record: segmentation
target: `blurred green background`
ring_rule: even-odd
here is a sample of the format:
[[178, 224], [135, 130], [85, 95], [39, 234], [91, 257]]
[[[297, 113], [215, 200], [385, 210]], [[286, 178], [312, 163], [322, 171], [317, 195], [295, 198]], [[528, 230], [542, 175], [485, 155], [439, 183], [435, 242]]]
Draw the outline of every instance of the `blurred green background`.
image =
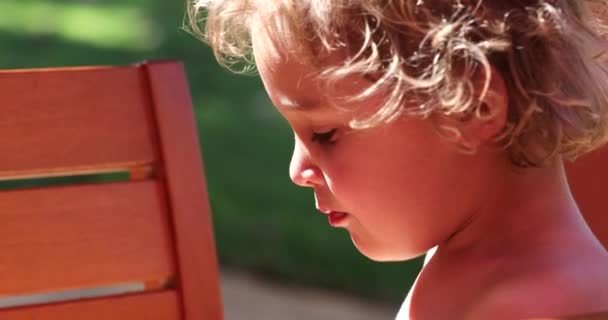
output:
[[246, 270], [290, 284], [320, 287], [393, 303], [401, 301], [412, 284], [421, 264], [420, 260], [403, 263], [377, 263], [369, 260], [356, 251], [345, 231], [330, 228], [325, 217], [315, 210], [312, 192], [292, 185], [287, 174], [292, 145], [292, 136], [286, 124], [272, 108], [259, 79], [254, 76], [238, 76], [225, 71], [216, 64], [209, 49], [205, 45], [183, 30], [185, 0], [0, 0], [0, 69], [110, 64], [124, 65], [152, 59], [177, 59], [183, 61], [187, 70], [197, 117], [214, 220], [214, 226], [221, 267]]

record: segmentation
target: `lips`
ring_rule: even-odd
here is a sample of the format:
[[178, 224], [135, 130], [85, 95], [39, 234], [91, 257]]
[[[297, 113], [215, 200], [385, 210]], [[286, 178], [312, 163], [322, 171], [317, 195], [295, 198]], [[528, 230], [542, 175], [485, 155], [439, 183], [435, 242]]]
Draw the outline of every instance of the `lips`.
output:
[[344, 227], [345, 225], [345, 220], [348, 218], [349, 214], [345, 212], [331, 210], [327, 210], [322, 208], [318, 208], [318, 210], [327, 215], [328, 217], [329, 224], [334, 227]]
[[342, 212], [333, 211], [328, 214], [328, 219], [330, 224], [334, 227], [338, 227], [343, 226], [343, 222], [345, 221], [349, 214]]

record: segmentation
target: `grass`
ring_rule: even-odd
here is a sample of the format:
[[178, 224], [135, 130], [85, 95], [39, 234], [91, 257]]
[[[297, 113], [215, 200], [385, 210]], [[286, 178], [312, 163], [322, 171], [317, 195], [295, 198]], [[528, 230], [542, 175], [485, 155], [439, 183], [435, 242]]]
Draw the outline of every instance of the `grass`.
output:
[[285, 123], [272, 108], [257, 77], [235, 76], [216, 66], [209, 49], [181, 29], [185, 4], [178, 1], [150, 0], [117, 1], [71, 0], [3, 0], [0, 4], [0, 68], [44, 67], [101, 64], [124, 64], [153, 59], [179, 59], [186, 65], [196, 110], [212, 208], [220, 263], [227, 266], [248, 269], [279, 280], [304, 285], [325, 287], [392, 302], [401, 300], [412, 283], [420, 265], [420, 261], [401, 263], [374, 263], [362, 256], [353, 246], [346, 232], [330, 228], [322, 215], [316, 213], [311, 192], [296, 187], [289, 181], [287, 170], [292, 144], [292, 136]]
[[164, 35], [152, 19], [148, 19], [140, 7], [132, 4], [91, 5], [76, 5], [72, 3], [67, 3], [44, 1], [3, 0], [0, 4], [0, 10], [3, 14], [0, 20], [0, 29], [23, 35], [44, 36], [57, 35], [64, 39], [79, 43], [88, 44], [99, 47], [120, 48], [137, 51], [142, 51], [155, 49]]

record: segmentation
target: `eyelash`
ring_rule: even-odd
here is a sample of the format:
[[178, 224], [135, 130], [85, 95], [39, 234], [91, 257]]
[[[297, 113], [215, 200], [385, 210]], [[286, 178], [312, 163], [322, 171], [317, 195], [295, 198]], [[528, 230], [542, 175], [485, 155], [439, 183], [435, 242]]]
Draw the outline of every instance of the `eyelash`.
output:
[[312, 136], [311, 141], [314, 142], [318, 143], [320, 145], [331, 145], [336, 142], [333, 139], [336, 133], [337, 129], [333, 129], [325, 132], [315, 133], [312, 134]]

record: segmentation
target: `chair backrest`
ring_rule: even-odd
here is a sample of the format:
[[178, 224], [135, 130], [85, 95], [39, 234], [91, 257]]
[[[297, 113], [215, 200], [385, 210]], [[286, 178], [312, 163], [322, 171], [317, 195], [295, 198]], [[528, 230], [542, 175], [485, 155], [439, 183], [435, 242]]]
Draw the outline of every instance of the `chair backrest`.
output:
[[594, 233], [603, 244], [605, 248], [608, 248], [608, 147], [604, 147], [580, 158], [566, 166], [569, 183], [574, 197], [587, 222]]
[[[84, 175], [80, 183], [29, 187], [7, 188], [0, 190], [0, 320], [138, 319], [155, 320], [220, 320], [222, 316], [217, 262], [202, 162], [190, 96], [182, 65], [170, 60], [123, 67], [90, 67], [0, 71], [0, 90], [2, 98], [0, 118], [0, 181], [9, 186], [23, 184], [25, 179], [70, 176], [74, 180]], [[123, 179], [107, 178], [117, 172], [123, 174]], [[101, 176], [90, 181], [91, 175]]]
[[[608, 146], [604, 148], [580, 159], [569, 167], [569, 179], [574, 194], [585, 217], [591, 228], [607, 250], [608, 248], [608, 192], [606, 191], [606, 182], [608, 182]], [[591, 8], [600, 18], [604, 23], [608, 23], [608, 4], [603, 1], [600, 0], [596, 1], [589, 1]]]

